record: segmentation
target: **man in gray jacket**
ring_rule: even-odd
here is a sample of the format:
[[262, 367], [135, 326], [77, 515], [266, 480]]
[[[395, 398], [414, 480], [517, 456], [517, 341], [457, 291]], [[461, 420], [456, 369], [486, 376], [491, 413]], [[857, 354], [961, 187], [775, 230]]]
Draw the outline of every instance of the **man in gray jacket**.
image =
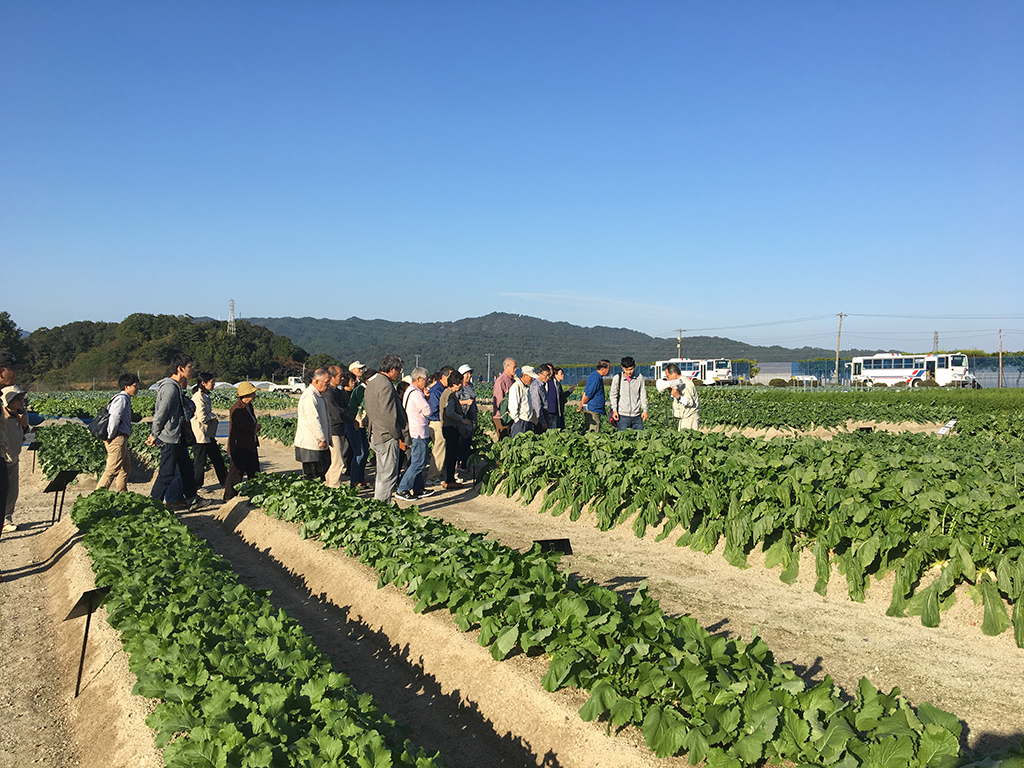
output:
[[386, 502], [390, 500], [398, 485], [399, 475], [399, 456], [409, 441], [407, 417], [394, 386], [401, 376], [403, 360], [395, 354], [382, 357], [379, 372], [366, 383], [364, 406], [369, 423], [370, 443], [376, 457], [374, 498]]
[[147, 445], [160, 447], [160, 466], [150, 494], [156, 502], [163, 502], [167, 490], [176, 474], [180, 475], [181, 487], [184, 501], [166, 505], [173, 509], [194, 509], [202, 505], [203, 501], [198, 495], [194, 475], [194, 467], [188, 451], [186, 431], [190, 429], [185, 392], [193, 367], [193, 359], [185, 354], [177, 354], [168, 365], [168, 376], [158, 382], [151, 433], [147, 440]]
[[612, 412], [610, 420], [617, 425], [619, 432], [629, 429], [642, 430], [648, 417], [648, 406], [643, 375], [635, 374], [635, 360], [631, 357], [624, 357], [621, 361], [622, 371], [611, 379], [610, 400]]

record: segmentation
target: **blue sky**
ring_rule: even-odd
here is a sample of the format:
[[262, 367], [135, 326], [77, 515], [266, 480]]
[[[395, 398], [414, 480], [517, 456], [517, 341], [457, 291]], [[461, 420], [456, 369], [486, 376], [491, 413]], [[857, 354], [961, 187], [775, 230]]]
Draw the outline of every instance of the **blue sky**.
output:
[[0, 257], [4, 265], [3, 307], [26, 330], [84, 319], [116, 321], [136, 311], [226, 318], [229, 297], [241, 316], [301, 316], [436, 321], [507, 311], [582, 324], [623, 326], [666, 337], [677, 329], [785, 346], [834, 345], [838, 312], [845, 312], [843, 345], [930, 349], [934, 329], [943, 346], [995, 348], [999, 326], [1009, 348], [1024, 349], [1024, 4], [1007, 2], [546, 3], [366, 2], [6, 2], [0, 3]]

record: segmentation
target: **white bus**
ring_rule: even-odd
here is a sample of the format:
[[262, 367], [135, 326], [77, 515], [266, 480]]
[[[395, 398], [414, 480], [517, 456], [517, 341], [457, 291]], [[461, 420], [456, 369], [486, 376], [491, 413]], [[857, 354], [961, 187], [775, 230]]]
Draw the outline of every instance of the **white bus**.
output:
[[697, 360], [676, 358], [662, 361], [656, 361], [654, 365], [655, 381], [664, 378], [664, 369], [670, 362], [679, 366], [682, 376], [706, 385], [725, 384], [736, 384], [732, 374], [731, 360], [725, 359], [711, 359]]
[[851, 383], [870, 386], [880, 382], [888, 386], [899, 383], [903, 383], [909, 386], [918, 386], [922, 381], [933, 380], [942, 386], [973, 386], [976, 378], [969, 370], [968, 357], [963, 353], [915, 354], [880, 353], [869, 357], [853, 357], [851, 364]]

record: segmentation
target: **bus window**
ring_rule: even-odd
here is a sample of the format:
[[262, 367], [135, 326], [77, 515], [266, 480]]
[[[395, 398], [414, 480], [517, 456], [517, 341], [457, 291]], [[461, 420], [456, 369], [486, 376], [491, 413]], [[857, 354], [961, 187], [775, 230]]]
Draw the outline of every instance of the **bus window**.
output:
[[951, 357], [951, 365], [955, 367], [962, 367], [966, 365], [966, 356], [962, 355], [955, 355]]
[[924, 359], [922, 358], [915, 358], [914, 361], [914, 368], [923, 368], [924, 366]]
[[726, 360], [720, 360], [716, 362], [716, 369], [726, 369], [730, 367], [730, 361]]
[[856, 376], [861, 375], [862, 371], [862, 363], [853, 363], [853, 375]]
[[939, 356], [938, 359], [938, 368], [943, 369], [948, 368], [948, 360], [949, 360], [948, 356]]
[[883, 362], [883, 369], [892, 369], [893, 365], [893, 361], [890, 357], [889, 359], [885, 359], [881, 362]]

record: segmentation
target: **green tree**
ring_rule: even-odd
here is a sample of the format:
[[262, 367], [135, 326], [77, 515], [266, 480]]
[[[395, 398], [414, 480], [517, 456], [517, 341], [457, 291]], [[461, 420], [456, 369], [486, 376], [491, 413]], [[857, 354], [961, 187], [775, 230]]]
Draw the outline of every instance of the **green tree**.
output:
[[0, 350], [8, 351], [18, 359], [19, 363], [29, 361], [29, 350], [24, 338], [24, 331], [14, 322], [8, 311], [1, 311], [0, 316]]

